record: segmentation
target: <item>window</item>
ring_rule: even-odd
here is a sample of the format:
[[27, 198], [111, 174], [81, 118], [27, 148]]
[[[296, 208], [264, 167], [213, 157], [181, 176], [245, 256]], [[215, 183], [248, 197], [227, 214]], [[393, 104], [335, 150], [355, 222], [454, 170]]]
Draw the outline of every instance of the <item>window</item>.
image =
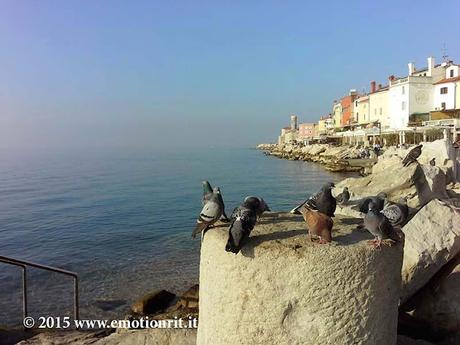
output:
[[404, 96], [405, 92], [405, 86], [402, 86], [402, 93]]
[[452, 68], [450, 71], [450, 76], [451, 78], [454, 77], [454, 71]]
[[403, 101], [401, 104], [402, 110], [405, 110], [406, 106], [406, 102]]
[[447, 94], [448, 92], [448, 88], [446, 87], [442, 87], [440, 90], [440, 94]]
[[443, 102], [441, 104], [441, 109], [445, 109], [446, 108], [446, 104], [447, 103]]

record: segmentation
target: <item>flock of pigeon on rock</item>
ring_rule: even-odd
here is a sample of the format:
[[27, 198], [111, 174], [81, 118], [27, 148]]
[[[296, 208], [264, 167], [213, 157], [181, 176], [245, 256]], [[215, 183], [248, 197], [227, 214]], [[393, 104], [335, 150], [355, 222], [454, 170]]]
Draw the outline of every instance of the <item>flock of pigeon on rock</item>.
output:
[[[212, 188], [208, 181], [203, 181], [202, 209], [198, 217], [196, 226], [192, 234], [193, 239], [200, 233], [204, 234], [206, 230], [212, 227], [219, 220], [229, 222], [228, 239], [225, 250], [237, 254], [245, 243], [257, 222], [265, 211], [271, 211], [263, 198], [252, 196], [246, 197], [241, 205], [234, 209], [229, 219], [225, 213], [225, 207], [221, 192], [218, 187]], [[408, 221], [409, 211], [405, 197], [397, 203], [387, 201], [387, 195], [383, 192], [373, 196], [362, 198], [352, 208], [359, 211], [364, 215], [362, 227], [368, 230], [375, 238], [371, 243], [375, 248], [381, 248], [381, 244], [391, 245], [392, 243], [400, 241], [401, 237], [394, 228], [402, 226]], [[313, 236], [319, 239], [320, 244], [329, 243], [332, 239], [333, 219], [337, 204], [346, 206], [350, 201], [350, 192], [346, 186], [341, 193], [334, 197], [331, 191], [335, 186], [330, 182], [324, 185], [321, 190], [294, 208], [290, 213], [302, 215], [307, 225], [309, 241], [313, 241]], [[418, 145], [409, 152], [402, 162], [403, 166], [407, 166], [416, 161], [421, 154], [422, 145]]]

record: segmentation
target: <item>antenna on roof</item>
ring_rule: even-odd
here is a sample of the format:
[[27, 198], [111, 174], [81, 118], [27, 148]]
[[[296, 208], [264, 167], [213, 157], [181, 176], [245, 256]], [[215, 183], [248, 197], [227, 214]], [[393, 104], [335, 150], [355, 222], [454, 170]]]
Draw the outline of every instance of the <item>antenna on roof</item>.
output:
[[444, 62], [448, 62], [448, 58], [446, 44], [444, 41], [443, 46], [442, 53], [443, 53], [442, 57]]

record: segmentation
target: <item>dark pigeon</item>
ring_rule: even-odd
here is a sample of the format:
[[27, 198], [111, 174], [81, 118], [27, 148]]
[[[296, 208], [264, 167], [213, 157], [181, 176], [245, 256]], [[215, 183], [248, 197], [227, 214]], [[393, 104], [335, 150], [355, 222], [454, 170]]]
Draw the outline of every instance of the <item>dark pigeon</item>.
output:
[[350, 195], [349, 191], [347, 187], [344, 187], [343, 192], [339, 194], [336, 196], [336, 200], [339, 205], [346, 205], [350, 199]]
[[406, 167], [417, 160], [417, 159], [421, 154], [423, 145], [421, 144], [417, 146], [410, 150], [402, 162], [403, 166]]
[[246, 242], [257, 221], [257, 211], [260, 207], [260, 201], [256, 198], [249, 198], [249, 200], [244, 201], [241, 205], [235, 208], [231, 216], [231, 222], [229, 228], [229, 237], [225, 249], [227, 252], [231, 252], [235, 254], [239, 252]]
[[367, 213], [369, 208], [369, 205], [371, 202], [374, 203], [376, 209], [379, 211], [383, 210], [386, 198], [387, 198], [387, 194], [382, 192], [376, 196], [372, 196], [364, 198], [361, 199], [357, 205], [352, 207], [353, 209], [358, 210], [362, 213]]
[[331, 181], [323, 186], [319, 192], [313, 195], [308, 199], [303, 202], [292, 210], [291, 209], [291, 213], [296, 214], [301, 214], [299, 209], [303, 206], [311, 210], [318, 211], [330, 217], [334, 217], [337, 201], [332, 195], [331, 190], [335, 185]]
[[364, 219], [364, 226], [375, 238], [372, 242], [375, 248], [380, 248], [381, 244], [383, 240], [391, 240], [396, 242], [400, 241], [400, 239], [389, 220], [388, 220], [384, 214], [380, 213], [373, 202], [370, 202], [369, 206], [369, 210]]
[[209, 228], [220, 219], [223, 214], [224, 210], [224, 206], [219, 187], [214, 187], [213, 193], [203, 207], [197, 219], [197, 224], [192, 234], [192, 238], [195, 238], [197, 234]]
[[393, 203], [387, 207], [383, 209], [382, 213], [390, 222], [394, 226], [401, 226], [405, 224], [408, 218], [409, 213], [409, 209], [408, 207], [406, 198], [402, 198], [398, 203]]

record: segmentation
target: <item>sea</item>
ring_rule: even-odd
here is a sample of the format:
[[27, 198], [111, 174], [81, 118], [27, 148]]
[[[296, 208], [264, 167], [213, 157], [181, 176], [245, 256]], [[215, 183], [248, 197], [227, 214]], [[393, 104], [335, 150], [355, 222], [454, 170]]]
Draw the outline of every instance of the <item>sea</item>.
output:
[[[212, 185], [221, 187], [228, 215], [248, 195], [262, 196], [273, 211], [287, 211], [318, 189], [327, 181], [339, 181], [348, 175], [327, 172], [321, 165], [307, 162], [283, 160], [265, 155], [259, 150], [248, 148], [217, 148], [197, 149], [186, 148], [182, 149], [68, 149], [0, 150], [0, 255], [31, 261], [76, 272], [79, 278], [80, 319], [121, 319], [128, 313], [130, 304], [138, 298], [155, 289], [166, 289], [178, 294], [198, 282], [200, 239], [191, 240], [191, 233], [201, 208], [202, 180], [209, 180]], [[28, 296], [29, 314], [34, 317], [73, 315], [73, 280], [69, 277], [31, 267], [28, 271]], [[0, 326], [20, 326], [22, 322], [22, 281], [20, 268], [0, 263]]]

